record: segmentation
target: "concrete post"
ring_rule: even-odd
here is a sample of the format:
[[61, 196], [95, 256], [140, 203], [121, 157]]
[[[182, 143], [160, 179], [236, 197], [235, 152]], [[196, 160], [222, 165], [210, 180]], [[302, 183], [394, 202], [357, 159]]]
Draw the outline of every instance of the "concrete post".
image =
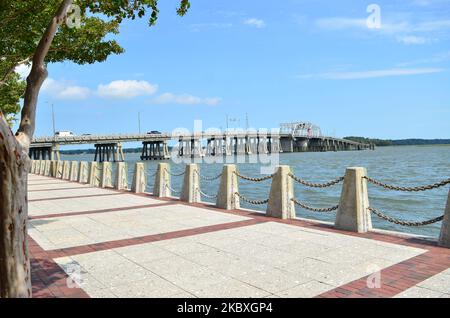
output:
[[127, 190], [128, 188], [127, 168], [125, 162], [119, 162], [118, 164], [117, 162], [116, 179], [116, 184], [115, 182], [116, 187], [115, 188], [119, 190]]
[[146, 179], [144, 167], [144, 163], [136, 163], [135, 166], [133, 179], [132, 186], [132, 192], [137, 193], [141, 193], [145, 192], [147, 180]]
[[108, 187], [109, 188], [113, 187], [112, 180], [112, 166], [111, 162], [106, 162], [106, 161], [102, 163], [102, 168], [101, 183], [101, 187], [104, 188]]
[[282, 165], [284, 166], [279, 166], [277, 170], [272, 179], [271, 188], [269, 196], [269, 200], [266, 211], [267, 216], [269, 216], [284, 219], [291, 219], [296, 217], [294, 203], [291, 199], [294, 197], [293, 182], [292, 178], [289, 177], [289, 173], [291, 173], [291, 168], [286, 165]]
[[442, 222], [439, 240], [438, 242], [439, 246], [450, 248], [450, 189], [449, 192], [445, 211], [444, 218]]
[[185, 170], [182, 190], [180, 198], [182, 202], [183, 201], [191, 203], [200, 202], [201, 200], [199, 189], [200, 189], [199, 179], [198, 172], [198, 164], [187, 164]]
[[236, 172], [236, 165], [232, 164], [224, 165], [222, 172], [220, 184], [217, 198], [216, 203], [216, 207], [224, 209], [229, 210], [240, 209], [240, 202], [239, 198], [236, 194], [239, 190], [239, 186], [237, 177]]
[[33, 160], [33, 164], [32, 171], [33, 174], [37, 174], [38, 169], [39, 165], [38, 161], [37, 160]]
[[51, 165], [51, 161], [49, 160], [45, 160], [45, 163], [44, 176], [50, 176]]
[[153, 195], [157, 197], [169, 197], [171, 196], [171, 192], [170, 188], [171, 182], [170, 175], [168, 172], [170, 168], [169, 164], [167, 163], [159, 163], [158, 166], [155, 178], [155, 182], [153, 191]]
[[368, 209], [369, 205], [367, 186], [367, 182], [364, 176], [366, 176], [367, 172], [365, 168], [357, 167], [350, 167], [346, 171], [339, 206], [336, 217], [335, 226], [337, 229], [361, 233], [369, 232], [372, 228], [372, 224], [370, 212]]
[[85, 161], [81, 161], [79, 164], [78, 182], [81, 183], [87, 183], [88, 181], [89, 176], [88, 169], [88, 163]]
[[88, 183], [92, 186], [97, 187], [101, 186], [100, 185], [100, 178], [98, 174], [99, 169], [98, 167], [98, 163], [96, 162], [90, 162]]
[[41, 160], [40, 163], [39, 175], [44, 175], [45, 169], [45, 160]]
[[79, 163], [76, 161], [72, 161], [70, 167], [70, 176], [69, 180], [72, 181], [78, 181], [79, 169]]
[[30, 171], [28, 172], [33, 173], [34, 173], [35, 166], [36, 164], [35, 165], [35, 160], [31, 159]]
[[57, 172], [57, 161], [53, 160], [51, 162], [50, 175], [51, 177], [56, 178]]
[[69, 180], [70, 176], [70, 162], [68, 161], [63, 161], [63, 172], [62, 179], [67, 180]]
[[63, 173], [63, 161], [58, 160], [56, 166], [57, 164], [56, 173], [56, 178], [62, 179]]

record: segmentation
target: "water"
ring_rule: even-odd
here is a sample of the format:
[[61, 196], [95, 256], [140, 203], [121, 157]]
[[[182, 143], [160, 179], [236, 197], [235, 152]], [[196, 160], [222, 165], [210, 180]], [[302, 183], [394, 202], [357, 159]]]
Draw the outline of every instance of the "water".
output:
[[[311, 153], [292, 153], [280, 154], [280, 164], [290, 165], [293, 169], [295, 175], [312, 182], [326, 182], [344, 174], [346, 167], [355, 166], [367, 167], [369, 176], [386, 183], [404, 186], [416, 186], [434, 183], [450, 177], [450, 146], [403, 146], [399, 147], [380, 147], [373, 151], [329, 152]], [[370, 205], [388, 215], [410, 221], [416, 221], [430, 219], [443, 214], [447, 198], [449, 187], [418, 193], [409, 193], [385, 190], [369, 184], [369, 195]], [[296, 199], [315, 207], [328, 207], [338, 204], [342, 183], [334, 187], [323, 189], [313, 189], [294, 183]], [[439, 233], [441, 222], [421, 227], [409, 227], [399, 226], [380, 219], [372, 214], [373, 225], [377, 228], [438, 237]], [[257, 183], [241, 180], [239, 184], [241, 193], [246, 197], [257, 200], [267, 199], [270, 188], [270, 180]], [[307, 218], [334, 222], [335, 213], [314, 213], [296, 207], [297, 216]], [[261, 177], [259, 164], [238, 164], [238, 168], [241, 174], [256, 177]], [[208, 176], [216, 176], [221, 172], [223, 164], [200, 164], [201, 174]], [[217, 193], [220, 180], [209, 182], [201, 180], [201, 187], [204, 192], [212, 195]], [[140, 154], [126, 154], [128, 166], [130, 184], [134, 166], [134, 162], [138, 161]], [[84, 160], [89, 161], [93, 159], [92, 155], [62, 155], [62, 160]], [[149, 176], [156, 171], [157, 161], [145, 161], [146, 169]], [[184, 171], [184, 164], [177, 164], [170, 161], [172, 173], [178, 173]], [[172, 177], [172, 188], [180, 190], [183, 177]], [[256, 206], [241, 202], [242, 207], [265, 211], [266, 205]], [[148, 178], [147, 190], [152, 193], [154, 178]], [[212, 199], [202, 198], [207, 202]]]

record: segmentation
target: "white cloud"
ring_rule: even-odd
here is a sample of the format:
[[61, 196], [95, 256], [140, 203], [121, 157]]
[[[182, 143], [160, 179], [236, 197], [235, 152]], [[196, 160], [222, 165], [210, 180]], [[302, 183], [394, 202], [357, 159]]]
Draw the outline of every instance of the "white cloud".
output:
[[128, 80], [117, 80], [113, 81], [106, 85], [100, 84], [97, 89], [97, 93], [100, 97], [105, 98], [121, 98], [125, 99], [139, 96], [148, 95], [152, 95], [158, 90], [158, 86], [150, 83], [146, 81]]
[[417, 45], [426, 44], [428, 41], [428, 39], [424, 37], [414, 36], [404, 36], [398, 38], [398, 41], [405, 44], [413, 45]]
[[51, 78], [47, 78], [44, 82], [41, 89], [44, 92], [57, 99], [66, 100], [79, 100], [86, 99], [91, 93], [90, 89], [86, 87], [79, 86], [73, 85], [65, 81], [59, 80], [58, 81]]
[[31, 65], [23, 64], [21, 64], [15, 68], [15, 72], [19, 74], [22, 80], [23, 79], [24, 81], [29, 74], [31, 70]]
[[187, 94], [178, 95], [170, 93], [164, 93], [152, 100], [153, 103], [160, 104], [171, 104], [194, 105], [205, 105], [212, 106], [216, 105], [220, 103], [221, 99], [217, 97], [207, 98], [203, 98], [194, 96]]
[[244, 24], [258, 28], [262, 28], [266, 26], [265, 22], [261, 19], [253, 18], [249, 18], [244, 21]]
[[443, 35], [442, 32], [445, 31], [450, 30], [450, 20], [426, 20], [411, 22], [400, 16], [395, 19], [382, 18], [381, 23], [381, 28], [377, 29], [371, 28], [368, 27], [366, 17], [361, 18], [334, 17], [315, 19], [315, 25], [319, 28], [325, 30], [332, 31], [351, 30], [371, 32], [373, 34], [378, 34], [391, 37], [401, 43], [409, 45], [414, 44], [424, 44], [433, 41], [438, 40], [438, 37]]
[[406, 76], [426, 74], [439, 73], [444, 71], [444, 69], [438, 68], [422, 68], [408, 69], [395, 68], [391, 69], [377, 70], [370, 71], [348, 72], [333, 72], [317, 74], [306, 74], [297, 76], [297, 78], [302, 79], [317, 79], [340, 80], [344, 80], [365, 79], [386, 77], [401, 76]]

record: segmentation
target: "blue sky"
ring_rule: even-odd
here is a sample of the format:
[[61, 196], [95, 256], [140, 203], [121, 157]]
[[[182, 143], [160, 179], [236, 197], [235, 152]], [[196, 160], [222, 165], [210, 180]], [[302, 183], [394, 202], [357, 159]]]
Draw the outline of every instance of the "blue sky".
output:
[[[179, 126], [193, 129], [193, 120], [203, 119], [203, 127], [226, 128], [225, 117], [238, 118], [240, 122], [229, 123], [231, 127], [244, 126], [247, 112], [251, 128], [273, 128], [285, 121], [310, 121], [319, 125], [325, 134], [341, 137], [351, 135], [384, 138], [450, 138], [450, 91], [449, 87], [450, 55], [450, 0], [331, 1], [327, 0], [287, 0], [279, 1], [257, 0], [193, 0], [189, 13], [180, 19], [175, 12], [177, 0], [160, 1], [160, 17], [157, 25], [149, 28], [145, 19], [125, 22], [117, 39], [126, 50], [124, 54], [110, 57], [103, 63], [81, 66], [69, 62], [49, 65], [49, 76], [40, 95], [37, 119], [36, 136], [52, 135], [51, 104], [55, 107], [57, 130], [70, 130], [77, 134], [88, 133], [129, 133], [138, 131], [138, 112], [141, 112], [142, 130], [171, 131]], [[367, 5], [376, 3], [381, 11], [381, 28], [369, 28], [366, 21], [369, 16]]]

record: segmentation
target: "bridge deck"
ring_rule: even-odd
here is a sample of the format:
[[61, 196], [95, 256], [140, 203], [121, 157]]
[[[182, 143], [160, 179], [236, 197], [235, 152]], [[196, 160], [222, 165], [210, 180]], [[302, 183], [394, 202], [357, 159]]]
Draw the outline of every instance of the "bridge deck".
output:
[[[41, 176], [29, 175], [29, 231], [34, 297], [450, 297], [450, 250], [436, 247], [433, 243], [419, 238], [397, 236], [379, 233], [357, 234], [338, 231], [328, 225], [301, 220], [282, 221], [248, 211], [222, 211], [205, 204], [187, 205], [175, 199], [160, 200], [148, 195], [138, 195], [107, 189], [101, 189]], [[378, 271], [381, 279], [379, 288], [368, 288], [366, 276]], [[67, 273], [79, 274], [81, 288], [68, 288]]]

